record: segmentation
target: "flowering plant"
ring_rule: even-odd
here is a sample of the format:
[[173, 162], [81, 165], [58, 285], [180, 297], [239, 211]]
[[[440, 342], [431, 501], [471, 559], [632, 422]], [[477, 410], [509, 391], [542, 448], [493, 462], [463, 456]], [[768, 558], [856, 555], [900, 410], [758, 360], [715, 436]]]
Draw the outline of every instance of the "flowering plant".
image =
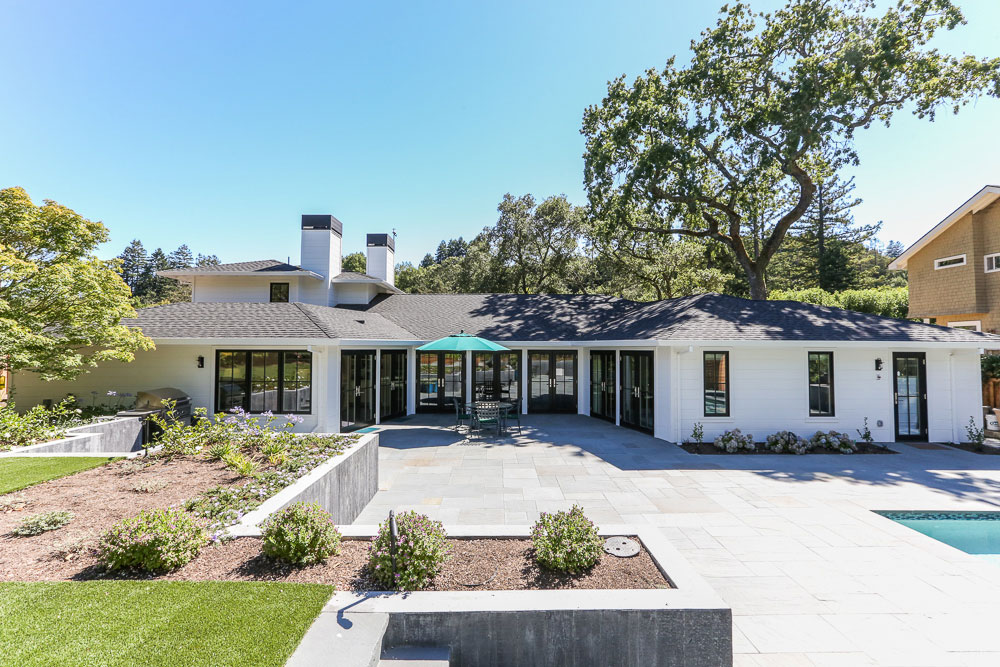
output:
[[372, 542], [369, 553], [369, 569], [374, 579], [387, 589], [416, 590], [426, 587], [439, 571], [449, 554], [445, 531], [441, 522], [433, 520], [412, 510], [396, 515], [398, 538], [396, 544], [394, 569], [390, 529], [390, 524], [388, 520], [380, 524], [378, 533]]
[[600, 560], [603, 543], [594, 524], [585, 516], [581, 507], [574, 504], [570, 510], [552, 513], [542, 512], [532, 529], [531, 536], [536, 561], [543, 567], [562, 572], [577, 574], [594, 566]]
[[768, 448], [777, 453], [782, 453], [787, 452], [797, 454], [806, 454], [813, 446], [809, 441], [799, 436], [792, 432], [786, 430], [767, 436], [766, 443]]
[[754, 451], [756, 448], [752, 434], [744, 434], [737, 428], [725, 432], [714, 440], [714, 446], [729, 453], [734, 453], [742, 449], [745, 450]]
[[825, 448], [837, 450], [844, 454], [851, 454], [857, 451], [856, 441], [846, 434], [832, 430], [828, 432], [817, 431], [810, 440], [811, 444], [815, 447]]
[[110, 570], [130, 568], [151, 572], [165, 572], [181, 567], [197, 556], [207, 539], [204, 527], [196, 518], [178, 508], [143, 510], [138, 516], [126, 519], [113, 526], [101, 539], [98, 546], [99, 561]]
[[269, 517], [262, 525], [262, 551], [268, 557], [296, 565], [310, 565], [325, 561], [328, 557], [339, 553], [341, 535], [335, 526], [331, 515], [315, 503], [298, 502]]

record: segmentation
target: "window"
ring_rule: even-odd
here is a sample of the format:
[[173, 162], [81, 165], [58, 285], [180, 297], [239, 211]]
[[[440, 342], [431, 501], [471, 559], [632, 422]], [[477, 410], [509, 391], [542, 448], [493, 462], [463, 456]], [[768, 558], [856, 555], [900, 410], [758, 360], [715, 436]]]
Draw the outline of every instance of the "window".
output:
[[216, 412], [226, 412], [238, 407], [252, 413], [265, 412], [311, 414], [311, 353], [304, 351], [261, 351], [257, 350], [225, 351], [219, 350], [216, 357]]
[[809, 416], [834, 416], [833, 352], [808, 352], [809, 394]]
[[986, 273], [1000, 271], [1000, 253], [992, 253], [984, 256], [984, 268]]
[[959, 266], [964, 266], [966, 263], [966, 254], [952, 256], [938, 259], [935, 259], [934, 264], [935, 270], [939, 269], [956, 267]]
[[729, 384], [728, 380], [729, 352], [704, 352], [704, 416], [729, 416]]
[[981, 321], [952, 321], [947, 324], [948, 327], [980, 332], [981, 330]]
[[282, 283], [270, 283], [270, 302], [289, 302], [289, 283], [284, 282]]

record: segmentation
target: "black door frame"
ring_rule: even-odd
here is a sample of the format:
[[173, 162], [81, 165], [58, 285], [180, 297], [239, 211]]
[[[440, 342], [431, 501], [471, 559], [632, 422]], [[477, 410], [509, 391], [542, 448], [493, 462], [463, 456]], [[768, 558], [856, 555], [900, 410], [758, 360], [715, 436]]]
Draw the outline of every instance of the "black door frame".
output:
[[[417, 356], [416, 399], [416, 412], [425, 413], [441, 413], [454, 412], [454, 407], [450, 400], [445, 401], [445, 390], [444, 363], [445, 355], [460, 355], [461, 361], [461, 402], [463, 406], [467, 402], [468, 390], [467, 385], [468, 367], [468, 352], [456, 352], [436, 351], [426, 352], [416, 351]], [[437, 394], [436, 405], [432, 407], [424, 406], [420, 400], [422, 375], [420, 357], [424, 355], [437, 355]]]
[[[655, 424], [655, 356], [652, 351], [640, 350], [622, 350], [620, 356], [618, 383], [620, 388], [620, 395], [619, 399], [621, 407], [619, 425], [624, 427], [651, 434], [653, 433]], [[625, 410], [626, 398], [624, 394], [626, 390], [624, 376], [627, 357], [646, 358], [650, 361], [649, 372], [649, 390], [654, 402], [651, 414], [654, 426], [647, 428], [638, 424], [626, 423], [625, 418]], [[636, 399], [635, 412], [638, 411], [638, 396], [629, 396], [628, 400]], [[638, 360], [636, 368], [638, 371]]]
[[514, 355], [517, 359], [517, 370], [516, 377], [517, 393], [518, 399], [515, 406], [518, 412], [522, 412], [523, 394], [522, 382], [524, 358], [522, 351], [518, 350], [511, 350], [508, 352], [499, 352], [473, 351], [471, 361], [471, 373], [473, 389], [473, 396], [476, 400], [476, 390], [477, 386], [476, 374], [477, 370], [476, 363], [476, 357], [481, 356], [492, 355], [493, 367], [493, 388], [497, 400], [501, 400], [501, 382], [500, 375], [498, 371], [498, 361], [501, 355]]
[[[380, 393], [379, 416], [379, 421], [397, 418], [406, 415], [407, 409], [408, 361], [408, 351], [404, 349], [382, 349], [380, 353], [380, 384], [379, 389]], [[391, 387], [392, 379], [387, 380], [383, 363], [387, 358], [402, 357], [402, 378], [401, 387]], [[386, 412], [386, 405], [385, 394], [386, 388], [391, 398], [391, 392], [402, 391], [403, 397], [401, 409], [394, 412]], [[390, 360], [389, 365], [391, 370], [394, 362]], [[388, 388], [384, 387], [387, 383], [391, 384]]]
[[[927, 442], [929, 438], [927, 389], [926, 376], [926, 352], [892, 352], [892, 386], [894, 421], [894, 433], [896, 441], [906, 441]], [[903, 358], [915, 358], [919, 360], [919, 370], [918, 374], [919, 386], [920, 417], [922, 426], [922, 433], [918, 435], [900, 435], [899, 423], [898, 383], [897, 372], [897, 361]]]
[[[340, 422], [341, 430], [345, 432], [352, 431], [375, 424], [376, 418], [375, 401], [376, 393], [379, 389], [375, 376], [376, 372], [377, 356], [375, 349], [355, 349], [353, 350], [341, 350]], [[372, 359], [371, 387], [369, 396], [371, 417], [370, 421], [358, 421], [348, 428], [344, 427], [347, 405], [344, 393], [346, 387], [344, 382], [345, 378], [345, 370], [348, 365], [344, 363], [347, 357], [355, 357], [369, 355]], [[355, 396], [359, 396], [363, 386], [358, 384], [357, 377], [354, 377]]]
[[[610, 376], [614, 384], [618, 383], [616, 351], [600, 350], [596, 350], [590, 352], [590, 380], [591, 390], [590, 413], [592, 417], [605, 420], [614, 423], [616, 418], [618, 395], [616, 387], [612, 387], [609, 391], [605, 386], [599, 390], [602, 395], [611, 397], [611, 407], [610, 414], [601, 414], [595, 411], [593, 398], [595, 381], [594, 374], [595, 359], [600, 358], [610, 359], [610, 364], [605, 370], [610, 369]], [[605, 378], [609, 374], [605, 372]]]
[[[576, 414], [579, 409], [579, 355], [577, 350], [556, 349], [556, 350], [527, 350], [528, 378], [528, 413], [533, 412], [539, 414]], [[543, 355], [549, 355], [549, 373], [549, 386], [550, 410], [534, 411], [530, 409], [532, 377], [531, 372], [531, 358], [532, 354]], [[555, 358], [556, 354], [571, 354], [573, 358], [573, 409], [562, 410], [552, 407], [555, 401], [556, 391]]]

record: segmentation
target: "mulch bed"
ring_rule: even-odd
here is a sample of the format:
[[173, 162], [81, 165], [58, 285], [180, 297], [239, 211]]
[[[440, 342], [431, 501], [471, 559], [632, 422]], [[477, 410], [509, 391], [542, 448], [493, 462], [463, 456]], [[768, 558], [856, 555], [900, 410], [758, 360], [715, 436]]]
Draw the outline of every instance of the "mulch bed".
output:
[[806, 456], [812, 454], [824, 454], [847, 456], [851, 456], [859, 454], [897, 454], [898, 452], [879, 445], [861, 443], [857, 443], [857, 451], [853, 454], [842, 454], [839, 450], [827, 448], [814, 448], [806, 454], [800, 455], [788, 452], [777, 453], [767, 448], [765, 443], [757, 443], [755, 451], [741, 450], [734, 452], [730, 452], [717, 448], [711, 443], [684, 443], [680, 445], [685, 451], [693, 454], [708, 455], [764, 455], [787, 456]]
[[[171, 459], [153, 457], [146, 466], [141, 459], [120, 461], [27, 488], [21, 491], [0, 496], [0, 581], [19, 581], [67, 579], [96, 562], [89, 547], [114, 524], [145, 509], [176, 506], [214, 486], [231, 486], [241, 479], [221, 463], [182, 457]], [[29, 537], [16, 537], [10, 532], [28, 516], [54, 510], [68, 510], [74, 513], [74, 519], [64, 528]], [[150, 488], [152, 492], [134, 491], [136, 487]]]
[[978, 454], [989, 455], [1000, 455], [1000, 447], [991, 447], [983, 445], [983, 446], [970, 443], [948, 443], [947, 446]]

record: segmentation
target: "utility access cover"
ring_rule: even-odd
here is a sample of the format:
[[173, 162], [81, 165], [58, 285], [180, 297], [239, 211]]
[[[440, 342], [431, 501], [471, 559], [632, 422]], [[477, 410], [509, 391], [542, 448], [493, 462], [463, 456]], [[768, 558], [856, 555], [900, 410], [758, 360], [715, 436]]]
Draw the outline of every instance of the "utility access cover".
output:
[[616, 536], [606, 540], [603, 547], [605, 552], [616, 557], [632, 557], [637, 555], [640, 550], [640, 545], [636, 540], [621, 536]]

